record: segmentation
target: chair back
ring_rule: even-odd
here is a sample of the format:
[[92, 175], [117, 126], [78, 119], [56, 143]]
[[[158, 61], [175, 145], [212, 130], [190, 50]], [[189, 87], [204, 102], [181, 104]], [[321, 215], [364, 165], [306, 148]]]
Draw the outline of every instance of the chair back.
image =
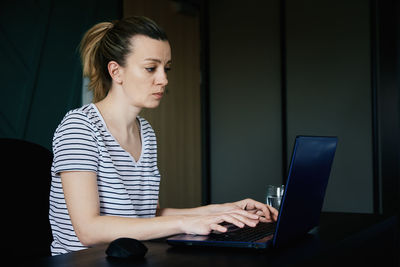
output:
[[50, 246], [52, 238], [50, 225], [48, 216], [49, 208], [49, 197], [51, 178], [52, 153], [47, 149], [37, 144], [22, 140], [4, 138], [0, 138], [0, 152], [3, 154], [0, 161], [2, 182], [1, 202], [2, 226], [2, 241], [0, 244], [1, 250], [3, 255], [11, 256], [22, 261], [25, 259], [36, 259], [40, 257], [51, 255], [50, 250]]

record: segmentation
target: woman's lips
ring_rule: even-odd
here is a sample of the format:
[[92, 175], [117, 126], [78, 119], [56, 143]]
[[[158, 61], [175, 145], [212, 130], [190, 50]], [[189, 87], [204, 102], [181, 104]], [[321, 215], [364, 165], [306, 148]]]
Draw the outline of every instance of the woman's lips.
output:
[[152, 94], [157, 98], [155, 99], [161, 99], [163, 95], [163, 93], [161, 92], [160, 93], [156, 93]]

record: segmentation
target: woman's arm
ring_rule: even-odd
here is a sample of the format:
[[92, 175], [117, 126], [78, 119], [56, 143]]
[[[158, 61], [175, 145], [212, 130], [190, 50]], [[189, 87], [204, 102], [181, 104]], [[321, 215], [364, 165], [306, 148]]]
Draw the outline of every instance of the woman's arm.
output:
[[213, 213], [212, 210], [215, 205], [199, 206], [201, 207], [191, 208], [179, 208], [181, 209], [173, 208], [160, 208], [159, 204], [158, 203], [157, 212], [157, 216], [165, 216], [184, 215], [208, 215]]
[[131, 218], [112, 216], [101, 216], [96, 175], [94, 172], [75, 172], [61, 172], [61, 179], [68, 211], [76, 234], [81, 243], [86, 246], [90, 246], [101, 243], [108, 243], [120, 237], [128, 237], [143, 240], [158, 238], [180, 233], [207, 234], [214, 230], [223, 232], [227, 229], [219, 224], [225, 221], [236, 225], [241, 228], [246, 224], [250, 226], [255, 226], [258, 221], [258, 216], [251, 213], [221, 213], [209, 215], [186, 215], [178, 214], [170, 216], [160, 216], [152, 218]]
[[96, 175], [94, 172], [63, 172], [61, 175], [63, 189], [68, 210], [74, 229], [81, 243], [87, 246], [95, 244], [109, 242], [119, 237], [130, 237], [142, 240], [147, 239], [157, 238], [181, 232], [179, 225], [180, 217], [176, 216], [169, 218], [158, 217], [154, 218], [129, 218], [113, 216], [100, 216], [100, 208]]
[[165, 216], [188, 215], [207, 215], [221, 213], [236, 213], [241, 214], [245, 216], [250, 212], [256, 214], [260, 217], [260, 221], [270, 222], [271, 221], [276, 221], [278, 216], [278, 212], [275, 208], [252, 199], [246, 199], [231, 203], [219, 204], [215, 204], [193, 208], [186, 209], [182, 209], [164, 208], [162, 210], [158, 204], [157, 211], [157, 216]]

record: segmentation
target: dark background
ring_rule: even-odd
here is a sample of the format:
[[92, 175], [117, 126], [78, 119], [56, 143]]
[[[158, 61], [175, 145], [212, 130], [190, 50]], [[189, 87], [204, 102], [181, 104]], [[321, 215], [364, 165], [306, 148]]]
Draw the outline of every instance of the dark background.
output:
[[[262, 201], [265, 183], [284, 183], [294, 137], [299, 134], [316, 135], [335, 135], [339, 137], [339, 144], [323, 210], [368, 213], [394, 213], [398, 211], [400, 170], [399, 143], [400, 134], [399, 51], [400, 22], [399, 1], [358, 0], [350, 1], [306, 0], [222, 1], [178, 1], [198, 10], [201, 17], [202, 63], [204, 118], [207, 126], [203, 150], [208, 162], [204, 166], [204, 203], [230, 201], [250, 195]], [[96, 22], [120, 18], [122, 14], [122, 1], [55, 1], [50, 0], [20, 1], [3, 0], [0, 4], [0, 78], [2, 85], [0, 92], [0, 136], [27, 140], [51, 149], [51, 141], [55, 129], [66, 112], [82, 104], [82, 75], [77, 49], [83, 33]]]

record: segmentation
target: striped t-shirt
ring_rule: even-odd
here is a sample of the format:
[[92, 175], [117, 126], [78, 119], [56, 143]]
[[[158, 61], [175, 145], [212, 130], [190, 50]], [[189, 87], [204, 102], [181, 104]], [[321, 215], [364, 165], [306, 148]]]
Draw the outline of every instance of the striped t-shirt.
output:
[[157, 164], [157, 149], [155, 133], [149, 123], [144, 119], [139, 117], [142, 146], [141, 156], [137, 162], [129, 153], [122, 148], [107, 129], [106, 125], [100, 113], [93, 103], [68, 112], [65, 116], [55, 132], [53, 140], [53, 149], [54, 157], [52, 167], [52, 180], [51, 184], [49, 217], [53, 236], [53, 241], [51, 247], [52, 255], [56, 255], [86, 248], [79, 241], [73, 228], [65, 202], [60, 176], [61, 171], [88, 171], [97, 173], [97, 180], [101, 215], [132, 217], [154, 217], [156, 212], [159, 190], [160, 176]]

